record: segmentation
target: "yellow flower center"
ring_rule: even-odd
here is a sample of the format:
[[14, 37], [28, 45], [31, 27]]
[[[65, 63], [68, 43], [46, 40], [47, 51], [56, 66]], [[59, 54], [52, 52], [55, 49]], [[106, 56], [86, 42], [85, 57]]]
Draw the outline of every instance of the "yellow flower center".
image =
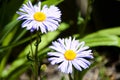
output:
[[76, 58], [76, 53], [72, 50], [68, 50], [64, 53], [64, 57], [68, 60], [72, 60]]
[[46, 19], [46, 15], [42, 12], [36, 12], [36, 14], [35, 12], [33, 16], [35, 20], [41, 22], [45, 20]]

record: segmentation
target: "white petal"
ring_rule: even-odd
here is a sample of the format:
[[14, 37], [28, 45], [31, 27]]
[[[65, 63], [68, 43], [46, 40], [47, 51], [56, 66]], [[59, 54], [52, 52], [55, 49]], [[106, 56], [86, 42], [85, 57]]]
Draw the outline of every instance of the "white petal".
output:
[[59, 52], [64, 54], [65, 50], [62, 48], [60, 43], [56, 42], [52, 42], [53, 46], [50, 46], [50, 48]]
[[87, 64], [80, 60], [76, 60], [76, 63], [83, 68], [85, 69], [89, 66]]
[[53, 58], [48, 58], [48, 61], [51, 61], [51, 64], [54, 65], [60, 63], [64, 61], [65, 60], [61, 58], [51, 57]]
[[29, 20], [26, 20], [22, 23], [22, 27], [26, 27], [33, 21]]
[[79, 52], [77, 55], [77, 58], [87, 58], [92, 59], [93, 57], [91, 51], [92, 50], [88, 50], [88, 51]]
[[87, 60], [83, 58], [81, 58], [79, 59], [88, 65], [92, 64]]
[[69, 50], [71, 45], [71, 38], [70, 36], [68, 40], [66, 37], [65, 41], [65, 45], [67, 50]]
[[68, 61], [68, 65], [69, 63], [67, 73], [72, 73], [72, 65], [71, 61]]
[[64, 57], [62, 53], [56, 52], [48, 52], [48, 55], [51, 56], [62, 57]]
[[29, 2], [27, 3], [28, 7], [33, 9], [33, 5], [32, 5], [31, 1], [27, 1]]
[[17, 12], [19, 11], [15, 12], [20, 15], [25, 15], [27, 13], [21, 12]]
[[76, 63], [76, 59], [73, 61], [72, 62], [73, 65], [77, 70], [82, 71], [82, 68], [79, 66], [80, 65]]
[[61, 63], [58, 67], [58, 69], [62, 72], [67, 73], [67, 71], [68, 61], [65, 61]]
[[[58, 8], [54, 6], [50, 6], [50, 7], [48, 11], [49, 16], [53, 16], [57, 18], [60, 18], [61, 14], [60, 10]], [[50, 12], [53, 11], [53, 13]]]
[[34, 8], [35, 12], [40, 12], [41, 6], [41, 2], [38, 2], [38, 4], [34, 5]]
[[61, 46], [64, 50], [64, 51], [67, 50], [67, 49], [64, 43], [64, 39], [58, 39], [57, 41], [59, 42]]
[[79, 53], [89, 48], [90, 47], [87, 46], [79, 48], [76, 52]]
[[41, 11], [42, 12], [46, 14], [48, 13], [49, 7], [48, 9], [47, 5], [44, 5]]
[[46, 21], [43, 22], [44, 26], [46, 26], [46, 30], [49, 31], [53, 31], [57, 29], [58, 27], [59, 26], [54, 23], [50, 22], [46, 20]]
[[46, 27], [43, 23], [39, 22], [38, 24], [40, 25], [38, 26], [40, 29], [42, 33], [46, 33], [47, 31], [46, 32]]

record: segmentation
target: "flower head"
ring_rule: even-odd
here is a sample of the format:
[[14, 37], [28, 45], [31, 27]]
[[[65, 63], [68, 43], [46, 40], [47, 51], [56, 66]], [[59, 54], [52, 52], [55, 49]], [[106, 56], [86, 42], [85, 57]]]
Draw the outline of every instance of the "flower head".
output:
[[84, 69], [88, 68], [91, 63], [86, 59], [92, 59], [93, 57], [91, 51], [92, 50], [88, 50], [89, 47], [88, 46], [84, 46], [85, 43], [83, 42], [79, 42], [77, 39], [76, 41], [74, 37], [73, 40], [71, 37], [64, 39], [59, 39], [51, 44], [53, 45], [49, 47], [54, 50], [56, 51], [52, 52], [48, 52], [48, 56], [49, 56], [51, 57], [47, 59], [51, 62], [52, 65], [57, 64], [59, 64], [58, 68], [61, 72], [68, 73], [72, 73], [72, 67], [75, 66], [73, 67], [80, 71], [82, 71], [82, 69]]
[[20, 16], [19, 15], [18, 20], [24, 20], [23, 24], [22, 22], [22, 27], [26, 27], [28, 31], [29, 29], [31, 32], [35, 30], [39, 30], [40, 29], [42, 33], [45, 33], [49, 31], [53, 31], [57, 29], [59, 25], [60, 20], [61, 22], [60, 16], [61, 18], [61, 11], [57, 8], [59, 7], [54, 7], [56, 6], [52, 5], [49, 7], [46, 6], [48, 5], [44, 5], [41, 9], [41, 2], [40, 2], [37, 4], [33, 6], [31, 2], [30, 1], [26, 4], [22, 4], [24, 5], [18, 10], [21, 10], [17, 12]]

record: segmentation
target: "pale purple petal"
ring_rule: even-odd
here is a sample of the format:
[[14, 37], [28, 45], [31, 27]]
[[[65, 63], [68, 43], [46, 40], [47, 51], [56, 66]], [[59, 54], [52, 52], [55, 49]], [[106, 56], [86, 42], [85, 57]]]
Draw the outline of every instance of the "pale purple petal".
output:
[[[22, 27], [26, 27], [26, 29], [31, 31], [32, 33], [35, 29], [36, 30], [38, 31], [40, 28], [42, 34], [43, 33], [47, 33], [48, 31], [52, 31], [56, 30], [59, 26], [59, 23], [61, 20], [60, 16], [61, 18], [61, 13], [59, 9], [58, 8], [54, 6], [55, 7], [51, 6], [53, 7], [50, 6], [48, 9], [47, 5], [44, 5], [42, 9], [41, 6], [41, 2], [36, 3], [38, 4], [32, 5], [32, 4], [29, 0], [28, 3], [24, 4], [23, 5], [19, 10], [18, 12], [17, 10], [17, 14], [21, 15], [18, 17], [18, 20], [28, 20], [26, 21], [22, 24]], [[38, 21], [34, 19], [34, 14], [37, 12], [43, 12], [45, 14], [46, 18], [44, 21]], [[33, 20], [32, 21], [32, 22], [29, 21]]]
[[[66, 73], [72, 73], [73, 71], [72, 66], [75, 66], [73, 67], [80, 71], [82, 71], [82, 69], [85, 69], [89, 67], [91, 63], [87, 60], [87, 58], [91, 59], [93, 58], [92, 53], [92, 51], [87, 48], [89, 48], [88, 46], [84, 46], [85, 44], [85, 42], [79, 42], [77, 39], [76, 41], [74, 37], [73, 40], [70, 36], [69, 38], [61, 39], [60, 38], [56, 41], [52, 42], [52, 46], [49, 47], [54, 50], [56, 51], [54, 52], [48, 52], [48, 56], [50, 56], [49, 60], [51, 63], [52, 64], [57, 64], [57, 63], [59, 64], [58, 68], [61, 72]], [[76, 55], [76, 57], [72, 60], [67, 60], [64, 56], [65, 52], [69, 50], [71, 50], [75, 51]]]

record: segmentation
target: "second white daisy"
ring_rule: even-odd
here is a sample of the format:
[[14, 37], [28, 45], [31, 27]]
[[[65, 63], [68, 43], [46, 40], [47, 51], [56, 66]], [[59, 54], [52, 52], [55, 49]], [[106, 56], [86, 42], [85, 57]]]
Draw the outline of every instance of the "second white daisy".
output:
[[57, 29], [59, 25], [59, 22], [61, 22], [61, 11], [57, 8], [59, 7], [56, 7], [53, 5], [48, 8], [47, 5], [44, 5], [41, 9], [41, 2], [40, 2], [37, 4], [33, 6], [31, 2], [30, 1], [26, 4], [22, 4], [24, 5], [19, 9], [21, 11], [17, 12], [20, 16], [19, 15], [18, 20], [24, 20], [23, 24], [22, 22], [22, 27], [25, 27], [32, 32], [35, 30], [39, 30], [40, 29], [42, 33], [45, 33], [49, 31], [53, 31]]
[[50, 58], [48, 59], [51, 63], [52, 65], [57, 64], [59, 64], [58, 68], [61, 72], [68, 73], [72, 73], [73, 71], [72, 66], [74, 66], [77, 70], [82, 71], [82, 69], [84, 69], [88, 68], [91, 63], [86, 59], [92, 59], [93, 57], [91, 51], [92, 50], [88, 50], [89, 47], [88, 46], [84, 46], [85, 43], [83, 42], [79, 42], [77, 39], [76, 41], [74, 37], [73, 40], [70, 36], [67, 40], [67, 38], [65, 39], [59, 39], [51, 44], [53, 45], [49, 47], [54, 50], [56, 51], [54, 52], [48, 52], [48, 56], [50, 56]]

